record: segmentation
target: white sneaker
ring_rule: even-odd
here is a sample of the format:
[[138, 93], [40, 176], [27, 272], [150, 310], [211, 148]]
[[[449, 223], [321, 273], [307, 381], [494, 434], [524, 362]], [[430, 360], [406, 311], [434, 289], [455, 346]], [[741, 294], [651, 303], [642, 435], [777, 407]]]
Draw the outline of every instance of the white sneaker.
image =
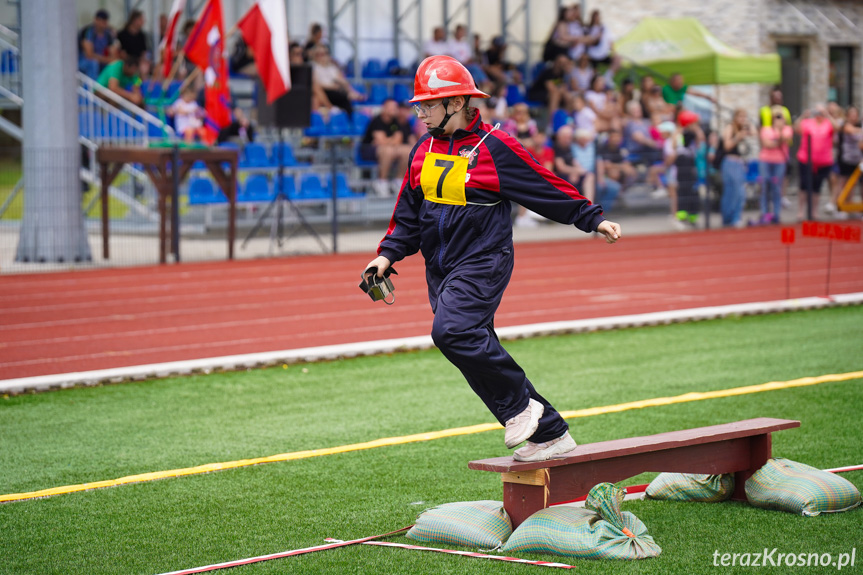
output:
[[574, 450], [578, 446], [572, 438], [568, 431], [563, 436], [545, 443], [535, 443], [529, 442], [523, 447], [515, 451], [513, 456], [514, 460], [525, 462], [544, 461], [552, 458], [556, 456], [568, 453]]
[[391, 191], [389, 181], [382, 179], [378, 179], [372, 184], [375, 195], [379, 197], [387, 197], [391, 195]]
[[650, 192], [650, 197], [654, 199], [660, 199], [665, 198], [669, 196], [668, 190], [664, 187], [660, 186]]
[[831, 215], [836, 213], [837, 209], [836, 205], [832, 203], [829, 202], [824, 205], [823, 210], [825, 214]]
[[534, 399], [530, 399], [528, 407], [518, 415], [505, 422], [505, 441], [506, 447], [512, 449], [527, 439], [534, 434], [538, 426], [539, 421], [544, 411], [544, 406]]
[[403, 182], [403, 179], [398, 178], [396, 179], [390, 179], [390, 188], [393, 194], [397, 195], [400, 193]]
[[669, 218], [672, 228], [678, 231], [686, 231], [689, 229], [688, 226], [675, 215], [671, 214]]

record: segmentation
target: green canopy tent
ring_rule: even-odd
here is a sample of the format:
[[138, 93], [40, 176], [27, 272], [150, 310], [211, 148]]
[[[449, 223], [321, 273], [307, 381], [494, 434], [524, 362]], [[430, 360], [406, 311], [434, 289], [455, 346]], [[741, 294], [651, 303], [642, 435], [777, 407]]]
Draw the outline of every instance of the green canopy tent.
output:
[[718, 39], [695, 18], [668, 19], [658, 18], [645, 18], [627, 34], [615, 42], [615, 51], [630, 63], [645, 67], [656, 73], [667, 76], [677, 72], [682, 74], [688, 85], [699, 85], [749, 83], [779, 84], [781, 77], [781, 62], [778, 54], [748, 54], [728, 46]]

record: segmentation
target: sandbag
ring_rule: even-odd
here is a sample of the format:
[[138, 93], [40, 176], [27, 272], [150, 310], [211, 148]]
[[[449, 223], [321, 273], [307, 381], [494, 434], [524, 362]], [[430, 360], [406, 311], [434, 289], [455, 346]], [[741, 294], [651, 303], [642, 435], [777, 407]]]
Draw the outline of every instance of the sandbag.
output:
[[861, 505], [861, 495], [856, 486], [838, 475], [783, 458], [771, 459], [745, 482], [745, 491], [749, 503], [757, 507], [785, 511], [806, 516], [815, 516], [821, 513], [846, 511]]
[[658, 500], [705, 502], [719, 502], [727, 500], [734, 494], [734, 474], [708, 475], [702, 474], [660, 473], [648, 486], [645, 492], [646, 498]]
[[501, 502], [497, 501], [476, 501], [449, 503], [428, 509], [419, 515], [415, 524], [408, 532], [406, 536], [411, 539], [422, 542], [445, 543], [483, 549], [498, 549], [512, 534], [512, 523]]
[[658, 556], [662, 550], [647, 533], [647, 527], [632, 513], [620, 511], [620, 505], [625, 495], [625, 490], [616, 487], [610, 483], [602, 483], [591, 489], [584, 507], [556, 506], [541, 510], [531, 516], [516, 529], [503, 548], [503, 552], [530, 552], [547, 553], [591, 559], [641, 559]]

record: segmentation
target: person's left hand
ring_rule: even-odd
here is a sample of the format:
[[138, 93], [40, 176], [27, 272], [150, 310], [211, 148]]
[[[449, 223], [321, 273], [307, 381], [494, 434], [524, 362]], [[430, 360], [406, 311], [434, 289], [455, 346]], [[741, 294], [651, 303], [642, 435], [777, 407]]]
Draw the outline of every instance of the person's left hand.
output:
[[622, 234], [620, 225], [605, 219], [597, 228], [597, 232], [605, 236], [607, 243], [612, 244], [619, 240]]

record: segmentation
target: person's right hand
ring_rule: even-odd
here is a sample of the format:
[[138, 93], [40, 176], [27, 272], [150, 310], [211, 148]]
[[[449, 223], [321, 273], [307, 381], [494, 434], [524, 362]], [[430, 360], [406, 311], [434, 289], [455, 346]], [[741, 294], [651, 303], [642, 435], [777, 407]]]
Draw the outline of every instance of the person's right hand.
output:
[[391, 262], [386, 257], [382, 256], [378, 256], [367, 264], [363, 274], [363, 278], [366, 282], [372, 274], [370, 273], [365, 273], [365, 271], [372, 267], [376, 267], [378, 271], [377, 272], [377, 277], [382, 278], [386, 269], [390, 268]]

